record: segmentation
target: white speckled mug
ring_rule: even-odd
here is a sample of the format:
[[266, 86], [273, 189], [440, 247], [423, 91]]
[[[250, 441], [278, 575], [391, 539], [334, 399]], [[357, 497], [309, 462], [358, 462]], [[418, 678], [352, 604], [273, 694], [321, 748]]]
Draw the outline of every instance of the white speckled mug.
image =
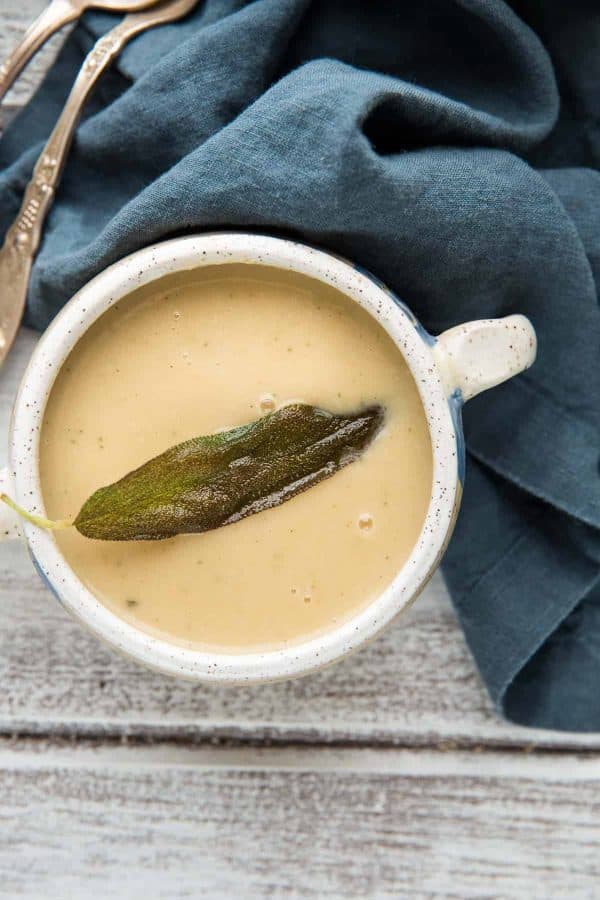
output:
[[[372, 275], [333, 255], [295, 242], [252, 234], [213, 233], [170, 240], [139, 251], [109, 267], [78, 292], [55, 319], [38, 344], [21, 383], [15, 403], [9, 438], [10, 469], [2, 473], [2, 487], [26, 508], [44, 515], [38, 463], [41, 420], [55, 377], [76, 343], [101, 314], [136, 288], [173, 272], [210, 265], [235, 263], [260, 264], [298, 272], [333, 286], [370, 313], [390, 335], [410, 368], [422, 400], [430, 432], [433, 455], [433, 478], [431, 497], [421, 534], [407, 562], [384, 592], [363, 611], [326, 634], [280, 650], [231, 654], [194, 651], [152, 636], [117, 617], [84, 586], [61, 555], [52, 533], [25, 523], [22, 528], [37, 570], [64, 607], [98, 636], [136, 660], [165, 673], [189, 679], [234, 683], [264, 682], [306, 674], [340, 658], [370, 640], [418, 595], [435, 569], [449, 540], [461, 498], [464, 458], [460, 411], [462, 402], [524, 370], [535, 360], [536, 340], [532, 325], [522, 316], [473, 322], [455, 327], [436, 338], [427, 333], [408, 309]], [[21, 527], [9, 510], [2, 510], [2, 529], [6, 537], [21, 534]]]

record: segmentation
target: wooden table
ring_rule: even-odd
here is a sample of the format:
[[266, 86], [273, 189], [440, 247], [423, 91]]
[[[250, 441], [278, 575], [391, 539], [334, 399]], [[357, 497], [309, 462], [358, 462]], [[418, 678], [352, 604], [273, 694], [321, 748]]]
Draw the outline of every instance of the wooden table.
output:
[[[368, 648], [327, 671], [299, 681], [258, 688], [192, 687], [145, 671], [107, 649], [66, 616], [35, 575], [22, 544], [0, 545], [0, 897], [36, 900], [222, 898], [464, 898], [593, 898], [599, 896], [600, 737], [527, 730], [504, 722], [493, 712], [465, 644], [439, 574], [413, 609]], [[12, 397], [37, 336], [25, 330], [0, 377], [0, 436], [6, 433]], [[41, 4], [41, 0], [0, 0], [0, 57]], [[25, 101], [48, 57], [46, 53], [10, 96], [14, 106]]]

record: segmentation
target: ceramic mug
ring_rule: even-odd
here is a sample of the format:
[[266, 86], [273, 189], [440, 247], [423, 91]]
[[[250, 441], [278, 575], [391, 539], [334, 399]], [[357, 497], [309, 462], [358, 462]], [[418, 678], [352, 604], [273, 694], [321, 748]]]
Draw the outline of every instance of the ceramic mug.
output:
[[21, 383], [15, 403], [9, 437], [9, 468], [2, 473], [1, 487], [21, 505], [38, 514], [45, 515], [39, 472], [40, 431], [45, 407], [52, 385], [66, 358], [83, 334], [104, 312], [136, 288], [168, 274], [210, 265], [235, 263], [260, 264], [301, 273], [335, 287], [368, 312], [390, 335], [409, 367], [418, 388], [428, 422], [433, 453], [433, 476], [430, 502], [420, 535], [408, 560], [382, 594], [366, 608], [331, 631], [292, 646], [267, 652], [213, 653], [185, 648], [148, 634], [116, 616], [85, 587], [62, 556], [52, 533], [26, 523], [19, 523], [8, 508], [2, 508], [0, 525], [5, 537], [24, 533], [36, 569], [63, 606], [91, 631], [125, 654], [163, 673], [195, 680], [232, 683], [266, 682], [306, 674], [339, 659], [369, 641], [416, 598], [436, 568], [449, 541], [460, 502], [464, 467], [464, 446], [460, 415], [464, 401], [530, 367], [536, 355], [536, 337], [530, 322], [521, 315], [466, 323], [434, 337], [427, 333], [407, 307], [371, 274], [333, 255], [296, 242], [252, 234], [214, 233], [172, 239], [141, 250], [110, 266], [79, 291], [54, 320], [37, 345]]

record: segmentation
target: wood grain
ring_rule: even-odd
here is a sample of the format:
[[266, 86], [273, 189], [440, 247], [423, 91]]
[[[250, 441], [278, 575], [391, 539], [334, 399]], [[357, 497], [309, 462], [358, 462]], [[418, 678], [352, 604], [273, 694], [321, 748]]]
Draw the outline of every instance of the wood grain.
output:
[[[0, 0], [0, 64], [19, 41], [24, 31], [47, 4], [44, 0]], [[15, 107], [25, 104], [39, 84], [44, 73], [54, 58], [64, 38], [66, 30], [51, 39], [34, 58], [27, 68], [23, 71], [4, 101], [7, 107]]]
[[163, 747], [110, 751], [85, 748], [59, 750], [49, 746], [0, 752], [0, 833], [0, 897], [62, 900], [66, 897], [157, 898], [336, 898], [496, 898], [538, 900], [592, 898], [600, 870], [599, 761], [565, 756], [545, 758], [542, 782], [536, 760], [498, 754], [477, 754], [306, 750], [236, 751]]

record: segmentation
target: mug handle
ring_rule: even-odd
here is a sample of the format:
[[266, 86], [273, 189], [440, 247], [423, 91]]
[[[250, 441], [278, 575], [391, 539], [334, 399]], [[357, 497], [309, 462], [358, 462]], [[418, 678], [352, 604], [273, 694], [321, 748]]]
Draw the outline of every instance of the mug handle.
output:
[[[19, 516], [9, 507], [4, 503], [0, 503], [0, 542], [23, 537], [23, 533]], [[8, 467], [0, 469], [0, 493], [6, 493], [10, 496], [14, 496], [14, 488], [11, 473]]]
[[452, 328], [439, 335], [433, 350], [448, 395], [457, 395], [464, 403], [481, 392], [499, 384], [530, 367], [535, 360], [537, 348], [536, 334], [531, 323], [525, 316], [516, 314], [503, 318], [472, 321]]

